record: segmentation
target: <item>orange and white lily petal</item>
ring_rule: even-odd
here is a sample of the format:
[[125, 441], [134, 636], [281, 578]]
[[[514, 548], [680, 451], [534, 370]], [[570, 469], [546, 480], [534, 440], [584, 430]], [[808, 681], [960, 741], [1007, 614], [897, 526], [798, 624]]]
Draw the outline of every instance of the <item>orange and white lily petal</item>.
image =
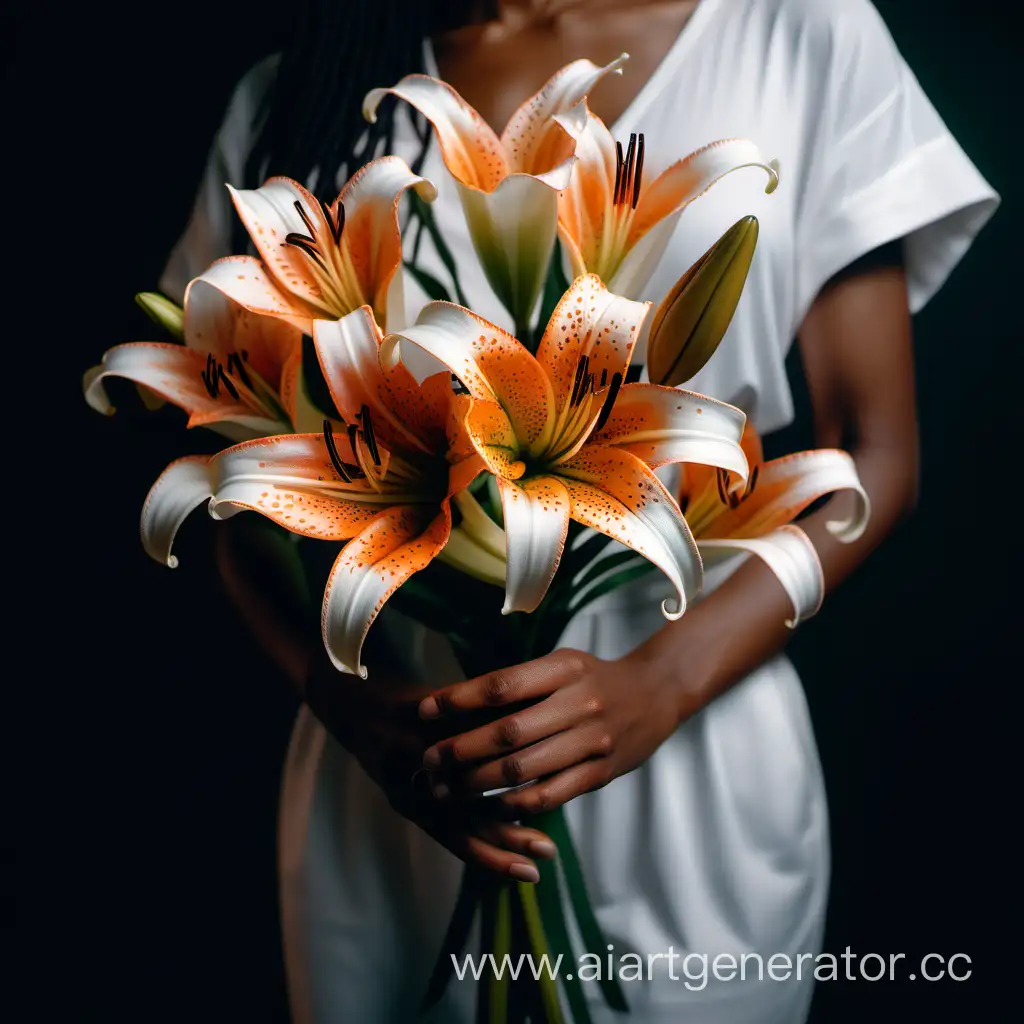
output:
[[731, 480], [722, 473], [702, 466], [684, 466], [679, 499], [704, 559], [718, 559], [739, 552], [751, 552], [765, 561], [778, 577], [793, 604], [794, 614], [787, 624], [793, 626], [816, 613], [824, 598], [824, 579], [816, 550], [802, 530], [792, 521], [817, 499], [838, 492], [849, 492], [853, 499], [848, 516], [826, 522], [829, 532], [845, 543], [854, 542], [864, 533], [870, 513], [870, 501], [858, 477], [854, 461], [845, 451], [830, 449], [806, 451], [764, 463], [760, 440], [749, 425], [742, 440], [752, 470], [746, 484]]
[[472, 240], [491, 287], [518, 324], [525, 324], [533, 313], [549, 264], [557, 231], [557, 194], [569, 185], [575, 161], [576, 142], [587, 124], [586, 96], [600, 80], [610, 73], [619, 73], [628, 55], [623, 55], [603, 67], [586, 60], [576, 60], [559, 71], [513, 114], [500, 137], [450, 85], [425, 75], [407, 75], [392, 87], [371, 90], [364, 100], [364, 114], [372, 123], [381, 100], [389, 94], [408, 102], [432, 123], [445, 164], [457, 183]]
[[635, 341], [650, 306], [612, 294], [595, 275], [575, 280], [551, 317], [535, 356], [503, 330], [459, 306], [436, 302], [424, 307], [415, 325], [385, 338], [380, 355], [385, 367], [397, 361], [403, 339], [421, 347], [450, 367], [473, 401], [464, 429], [499, 482], [506, 527], [506, 611], [533, 611], [541, 601], [560, 562], [570, 517], [634, 548], [662, 568], [677, 590], [677, 607], [665, 614], [678, 615], [700, 587], [701, 562], [683, 515], [648, 464], [630, 449], [653, 445], [661, 462], [690, 457], [705, 459], [745, 478], [746, 460], [739, 443], [744, 419], [741, 412], [711, 402], [705, 422], [686, 392], [676, 403], [665, 402], [661, 389], [646, 386], [653, 397], [645, 403], [632, 399], [624, 415], [612, 421], [618, 396], [631, 390], [622, 386]]
[[682, 210], [726, 174], [743, 167], [758, 166], [768, 173], [767, 193], [774, 191], [778, 183], [778, 163], [767, 160], [754, 143], [743, 139], [727, 139], [710, 144], [675, 163], [652, 180], [644, 178], [645, 135], [632, 136], [625, 153], [600, 118], [591, 113], [576, 148], [577, 160], [569, 186], [558, 196], [559, 235], [565, 245], [575, 274], [597, 273], [614, 292], [631, 297], [640, 296], [663, 255]]
[[451, 531], [450, 499], [464, 490], [484, 468], [483, 461], [460, 431], [470, 399], [453, 393], [448, 372], [437, 373], [418, 385], [403, 366], [383, 368], [378, 355], [381, 337], [371, 309], [365, 305], [337, 323], [317, 323], [313, 338], [333, 397], [343, 421], [337, 432], [328, 422], [323, 433], [267, 437], [237, 445], [211, 458], [207, 470], [207, 492], [213, 518], [224, 519], [243, 511], [257, 511], [298, 535], [347, 543], [335, 562], [323, 597], [322, 624], [324, 644], [338, 670], [367, 675], [359, 657], [364, 638], [385, 601], [403, 582], [443, 551]]
[[433, 201], [437, 191], [431, 182], [413, 173], [401, 158], [389, 156], [374, 160], [359, 170], [345, 185], [332, 204], [321, 203], [300, 184], [285, 177], [273, 177], [256, 190], [229, 189], [236, 208], [259, 253], [259, 258], [244, 256], [227, 257], [214, 263], [201, 277], [255, 313], [286, 320], [310, 335], [314, 320], [338, 320], [363, 305], [369, 305], [380, 323], [402, 324], [401, 234], [397, 210], [405, 190], [412, 188], [426, 201]]
[[106, 352], [100, 365], [89, 370], [83, 380], [85, 399], [94, 409], [108, 415], [114, 412], [105, 384], [108, 377], [126, 378], [184, 409], [189, 415], [188, 427], [207, 426], [234, 441], [293, 430], [300, 402], [301, 332], [288, 323], [256, 315], [198, 279], [187, 288], [184, 312], [184, 344], [140, 342], [117, 345]]

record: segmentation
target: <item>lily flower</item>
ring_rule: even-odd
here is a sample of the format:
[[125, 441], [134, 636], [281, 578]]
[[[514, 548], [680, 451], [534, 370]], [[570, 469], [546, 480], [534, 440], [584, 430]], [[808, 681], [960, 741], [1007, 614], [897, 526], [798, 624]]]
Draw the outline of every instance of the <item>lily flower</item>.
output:
[[499, 483], [507, 543], [505, 612], [534, 610], [543, 598], [561, 559], [571, 518], [629, 546], [658, 566], [675, 586], [679, 606], [665, 615], [677, 618], [701, 585], [701, 559], [682, 513], [652, 468], [671, 462], [695, 460], [723, 468], [746, 479], [746, 460], [739, 443], [746, 416], [739, 410], [697, 394], [649, 384], [623, 384], [632, 349], [649, 305], [611, 294], [595, 275], [576, 280], [551, 316], [535, 357], [511, 335], [462, 307], [440, 301], [426, 305], [414, 326], [386, 337], [380, 355], [386, 366], [396, 364], [402, 338], [420, 346], [447, 365], [473, 400], [465, 430]]
[[576, 60], [560, 70], [513, 114], [500, 137], [473, 108], [447, 83], [425, 75], [407, 75], [391, 88], [373, 89], [364, 100], [364, 115], [373, 123], [380, 101], [390, 93], [408, 102], [432, 123], [445, 164], [457, 183], [469, 231], [489, 283], [520, 329], [528, 324], [545, 280], [556, 237], [558, 193], [568, 187], [576, 158], [576, 143], [587, 122], [586, 96], [605, 75], [620, 72], [628, 56], [624, 54], [602, 68], [587, 60]]
[[765, 193], [772, 193], [779, 183], [777, 161], [768, 161], [751, 141], [730, 138], [707, 145], [672, 165], [655, 178], [644, 178], [645, 135], [631, 135], [625, 152], [599, 117], [590, 113], [576, 146], [577, 162], [567, 188], [558, 197], [559, 232], [575, 274], [597, 273], [615, 293], [638, 298], [659, 262], [682, 211], [723, 176], [742, 167], [759, 166], [769, 174]]
[[794, 607], [794, 616], [786, 623], [791, 627], [818, 612], [824, 596], [824, 580], [816, 550], [803, 531], [791, 524], [812, 502], [837, 491], [851, 491], [856, 499], [849, 517], [826, 522], [828, 531], [842, 542], [853, 542], [863, 534], [870, 514], [870, 501], [859, 480], [854, 461], [847, 452], [834, 449], [807, 450], [764, 463], [761, 442], [755, 430], [748, 424], [741, 442], [751, 470], [746, 483], [731, 481], [726, 472], [699, 465], [683, 466], [678, 499], [705, 561], [727, 557], [738, 552], [750, 552], [761, 558], [777, 575]]
[[337, 431], [328, 419], [321, 432], [252, 439], [209, 458], [185, 459], [171, 465], [152, 488], [142, 515], [142, 537], [147, 550], [157, 560], [176, 565], [171, 549], [176, 530], [189, 512], [208, 498], [211, 516], [222, 520], [244, 510], [257, 511], [293, 533], [313, 538], [346, 542], [332, 568], [324, 594], [321, 623], [324, 643], [337, 669], [367, 677], [360, 656], [363, 640], [380, 609], [395, 590], [442, 552], [452, 531], [451, 498], [463, 491], [485, 467], [460, 427], [470, 400], [453, 392], [450, 374], [442, 371], [419, 383], [402, 364], [383, 371], [379, 358], [380, 332], [371, 309], [366, 305], [339, 321], [316, 321], [313, 336], [324, 375], [343, 422]]
[[364, 305], [370, 305], [379, 323], [402, 324], [401, 234], [397, 211], [402, 195], [410, 186], [428, 203], [436, 197], [436, 190], [430, 181], [414, 174], [400, 158], [389, 156], [367, 163], [346, 184], [330, 206], [316, 199], [300, 184], [286, 177], [273, 177], [256, 190], [238, 190], [228, 186], [237, 211], [261, 257], [233, 256], [216, 261], [201, 277], [253, 312], [287, 320], [309, 335], [314, 320], [337, 320]]
[[194, 279], [186, 290], [182, 343], [136, 342], [115, 346], [105, 353], [101, 364], [88, 370], [82, 379], [86, 401], [99, 412], [109, 415], [114, 412], [104, 383], [109, 376], [125, 378], [188, 412], [188, 427], [207, 426], [234, 441], [292, 431], [300, 408], [301, 332], [289, 323], [256, 315], [233, 302], [210, 285]]

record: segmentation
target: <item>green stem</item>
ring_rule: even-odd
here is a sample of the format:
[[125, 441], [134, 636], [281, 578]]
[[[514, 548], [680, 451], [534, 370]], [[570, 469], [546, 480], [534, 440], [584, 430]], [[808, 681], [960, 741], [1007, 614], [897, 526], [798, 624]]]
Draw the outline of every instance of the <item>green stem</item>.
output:
[[[544, 961], [553, 968], [551, 957], [544, 930], [535, 889], [533, 883], [517, 882], [516, 884], [531, 946], [535, 969]], [[557, 980], [546, 971], [540, 969], [538, 981], [545, 1020], [545, 1024], [565, 1024], [558, 993]]]

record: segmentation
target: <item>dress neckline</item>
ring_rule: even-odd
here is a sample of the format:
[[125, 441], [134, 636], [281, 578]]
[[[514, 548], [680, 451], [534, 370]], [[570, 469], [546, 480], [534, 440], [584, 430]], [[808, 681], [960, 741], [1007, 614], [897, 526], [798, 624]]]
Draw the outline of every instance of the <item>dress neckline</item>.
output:
[[[621, 134], [644, 113], [656, 97], [662, 92], [670, 75], [702, 34], [720, 0], [701, 0], [681, 29], [672, 45], [656, 67], [651, 75], [610, 128], [612, 135], [617, 136]], [[430, 36], [424, 38], [424, 65], [427, 74], [434, 78], [441, 78]]]

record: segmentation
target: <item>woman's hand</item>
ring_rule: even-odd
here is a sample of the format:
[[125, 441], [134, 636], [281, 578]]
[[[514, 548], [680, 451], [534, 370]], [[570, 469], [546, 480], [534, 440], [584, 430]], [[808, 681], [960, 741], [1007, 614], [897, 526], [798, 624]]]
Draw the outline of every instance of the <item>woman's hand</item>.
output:
[[442, 689], [419, 703], [419, 713], [425, 722], [444, 723], [448, 730], [463, 728], [464, 719], [485, 709], [508, 711], [506, 715], [490, 723], [435, 742], [424, 753], [423, 765], [430, 772], [435, 796], [441, 805], [467, 805], [457, 797], [473, 797], [502, 787], [521, 787], [481, 804], [499, 803], [507, 816], [518, 817], [552, 809], [585, 792], [597, 789], [646, 761], [678, 725], [688, 706], [682, 670], [669, 674], [638, 651], [611, 662], [577, 650], [561, 649], [548, 656]]
[[425, 688], [402, 686], [394, 680], [375, 678], [371, 681], [337, 672], [321, 649], [317, 655], [305, 689], [306, 703], [333, 736], [357, 759], [372, 780], [382, 789], [391, 807], [423, 830], [460, 859], [500, 875], [534, 883], [540, 879], [533, 857], [552, 859], [557, 851], [544, 832], [498, 819], [497, 809], [480, 804], [469, 806], [440, 806], [432, 797], [422, 762], [425, 749], [443, 735], [441, 723], [427, 723], [418, 716], [418, 705]]

